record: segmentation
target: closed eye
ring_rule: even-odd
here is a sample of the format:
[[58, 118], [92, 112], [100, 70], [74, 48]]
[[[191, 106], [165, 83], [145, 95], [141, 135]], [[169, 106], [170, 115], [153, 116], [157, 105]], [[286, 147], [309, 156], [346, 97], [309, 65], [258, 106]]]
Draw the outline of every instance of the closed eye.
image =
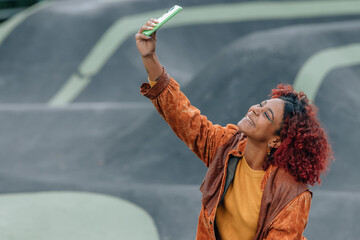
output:
[[[264, 112], [264, 114], [269, 121], [272, 122], [273, 122], [271, 118], [269, 116], [267, 112]], [[263, 107], [262, 103], [260, 101], [259, 106], [262, 107]]]
[[270, 122], [272, 122], [271, 118], [268, 116], [267, 112], [264, 113], [267, 118]]

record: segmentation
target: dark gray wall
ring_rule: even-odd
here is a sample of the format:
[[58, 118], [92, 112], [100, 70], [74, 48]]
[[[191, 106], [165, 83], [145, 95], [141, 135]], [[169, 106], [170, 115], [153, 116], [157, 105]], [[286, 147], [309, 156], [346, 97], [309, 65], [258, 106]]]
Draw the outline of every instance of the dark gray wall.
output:
[[[121, 17], [165, 7], [164, 2], [156, 1], [115, 2], [111, 4], [102, 4], [96, 1], [88, 2], [90, 8], [83, 8], [84, 1], [58, 1], [29, 17], [16, 28], [0, 46], [0, 189], [1, 193], [58, 190], [89, 191], [109, 194], [131, 201], [147, 210], [154, 219], [162, 239], [194, 239], [201, 197], [198, 189], [206, 170], [203, 165], [172, 132], [154, 110], [149, 102], [137, 92], [141, 83], [147, 79], [132, 36], [127, 39], [83, 92], [69, 105], [59, 108], [49, 107], [47, 102], [77, 69], [92, 47], [110, 25]], [[295, 76], [310, 56], [324, 49], [358, 42], [360, 38], [360, 15], [347, 16], [251, 21], [227, 24], [197, 25], [160, 30], [158, 34], [158, 56], [168, 72], [180, 82], [186, 95], [212, 121], [219, 124], [236, 123], [246, 112], [249, 106], [266, 98], [272, 88], [279, 83], [293, 83]], [[356, 154], [360, 138], [360, 128], [359, 65], [334, 70], [326, 76], [315, 101], [319, 109], [319, 116], [328, 132], [334, 149], [336, 159], [321, 186], [313, 188], [314, 196], [309, 222], [305, 235], [309, 239], [355, 239], [359, 236], [360, 194], [359, 162]], [[183, 1], [184, 12], [187, 6], [217, 3], [215, 1]]]

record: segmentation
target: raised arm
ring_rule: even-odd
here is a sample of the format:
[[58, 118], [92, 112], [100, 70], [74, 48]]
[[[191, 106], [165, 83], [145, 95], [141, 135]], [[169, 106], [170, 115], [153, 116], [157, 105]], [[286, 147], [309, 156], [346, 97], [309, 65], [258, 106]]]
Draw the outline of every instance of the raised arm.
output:
[[225, 127], [214, 125], [208, 120], [206, 116], [201, 115], [200, 110], [194, 107], [187, 98], [180, 90], [179, 84], [167, 74], [160, 64], [155, 53], [156, 43], [156, 33], [152, 34], [150, 39], [141, 33], [142, 31], [150, 29], [157, 22], [153, 18], [143, 26], [135, 36], [138, 49], [140, 53], [150, 81], [157, 82], [152, 88], [149, 84], [143, 84], [141, 88], [141, 93], [150, 99], [160, 114], [170, 126], [178, 137], [207, 165], [208, 167], [218, 147], [226, 143], [239, 129], [234, 125], [229, 124]]
[[157, 20], [152, 18], [152, 19], [148, 21], [145, 25], [141, 27], [137, 34], [135, 36], [137, 47], [140, 54], [142, 58], [143, 63], [148, 74], [149, 80], [152, 81], [156, 81], [156, 80], [162, 73], [162, 67], [160, 64], [155, 52], [156, 48], [156, 32], [155, 32], [151, 35], [149, 37], [141, 33], [146, 30], [151, 30], [158, 22]]

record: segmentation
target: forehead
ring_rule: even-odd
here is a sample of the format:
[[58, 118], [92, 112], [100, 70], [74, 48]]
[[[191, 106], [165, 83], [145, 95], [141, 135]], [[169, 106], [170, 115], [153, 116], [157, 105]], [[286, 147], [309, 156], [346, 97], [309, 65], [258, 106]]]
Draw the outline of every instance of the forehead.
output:
[[[275, 99], [270, 99], [266, 100], [266, 107], [271, 108], [274, 113], [275, 117], [282, 117], [284, 110], [284, 102], [283, 100], [278, 98], [273, 98]], [[277, 115], [279, 116], [276, 116]]]

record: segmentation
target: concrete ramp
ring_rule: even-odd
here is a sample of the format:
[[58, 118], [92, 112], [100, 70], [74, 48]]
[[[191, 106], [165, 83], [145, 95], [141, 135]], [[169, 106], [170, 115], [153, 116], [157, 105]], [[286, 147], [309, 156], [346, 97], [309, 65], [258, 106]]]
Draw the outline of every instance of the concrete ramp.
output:
[[3, 239], [7, 239], [20, 240], [24, 239], [33, 240], [46, 240], [51, 239], [55, 240], [70, 239], [68, 240], [83, 239], [95, 240], [102, 239], [113, 240], [121, 238], [132, 239], [140, 239], [159, 240], [158, 234], [152, 218], [143, 210], [131, 203], [112, 197], [90, 193], [60, 192], [37, 192], [39, 193], [15, 194], [5, 194], [0, 197], [0, 213], [1, 217], [0, 226], [1, 231], [0, 236]]
[[[147, 18], [158, 16], [173, 4], [165, 1], [79, 1], [44, 2], [0, 25], [0, 187], [3, 194], [28, 192], [31, 199], [31, 192], [63, 191], [96, 193], [108, 195], [131, 202], [145, 210], [153, 220], [160, 239], [194, 239], [201, 205], [199, 187], [206, 171], [203, 165], [171, 131], [147, 100], [139, 94], [139, 85], [147, 78], [135, 46], [134, 34]], [[320, 187], [313, 188], [314, 196], [306, 237], [310, 239], [354, 239], [358, 238], [360, 179], [358, 175], [357, 145], [360, 141], [359, 55], [360, 23], [360, 4], [355, 1], [271, 1], [241, 2], [193, 1], [188, 0], [181, 3], [184, 9], [175, 19], [158, 32], [158, 57], [168, 72], [180, 83], [185, 94], [211, 121], [222, 125], [239, 122], [251, 105], [265, 99], [277, 83], [290, 83], [309, 94], [319, 108], [319, 115], [330, 136], [336, 159]], [[99, 215], [97, 221], [102, 221], [103, 215]], [[12, 224], [23, 224], [14, 220]]]

